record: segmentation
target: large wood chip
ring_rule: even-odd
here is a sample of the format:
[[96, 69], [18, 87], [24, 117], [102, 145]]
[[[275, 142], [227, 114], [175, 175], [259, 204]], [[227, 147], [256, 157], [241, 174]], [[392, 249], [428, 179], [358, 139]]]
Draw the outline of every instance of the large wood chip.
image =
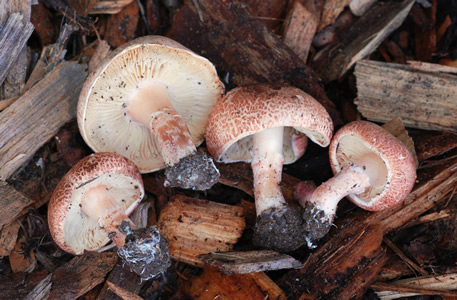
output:
[[16, 190], [15, 188], [4, 182], [0, 182], [0, 230], [2, 227], [11, 223], [24, 211], [24, 209], [33, 204], [33, 201]]
[[33, 156], [36, 151], [56, 134], [61, 126], [76, 116], [76, 103], [83, 83], [86, 77], [86, 65], [69, 62], [63, 62], [38, 83], [11, 105], [0, 113], [1, 122], [0, 127], [0, 180], [6, 180], [17, 170]]

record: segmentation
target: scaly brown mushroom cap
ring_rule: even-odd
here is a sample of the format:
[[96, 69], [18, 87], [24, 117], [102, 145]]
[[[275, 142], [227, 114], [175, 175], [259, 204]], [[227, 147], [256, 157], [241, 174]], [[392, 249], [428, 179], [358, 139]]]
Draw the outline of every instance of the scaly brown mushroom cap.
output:
[[[215, 68], [206, 58], [199, 56], [173, 40], [160, 36], [146, 36], [134, 40], [116, 49], [98, 66], [97, 70], [90, 74], [84, 85], [78, 102], [77, 115], [81, 135], [89, 146], [96, 152], [116, 152], [132, 160], [143, 173], [155, 171], [165, 167], [165, 161], [174, 159], [179, 156], [176, 152], [186, 147], [198, 145], [203, 141], [207, 119], [212, 108], [221, 97], [225, 88], [218, 78]], [[160, 141], [162, 146], [169, 147], [168, 152], [172, 157], [162, 157], [157, 140], [151, 133], [149, 121], [152, 112], [168, 107], [171, 102], [171, 114], [178, 112], [179, 118], [169, 117], [165, 112], [158, 116], [175, 119], [180, 128], [188, 128], [188, 132], [179, 135], [165, 133], [177, 129], [166, 126], [155, 127], [156, 132], [163, 132]], [[191, 138], [190, 146], [188, 136], [190, 131]], [[183, 152], [186, 153], [194, 151], [190, 149]], [[172, 140], [174, 144], [169, 145]], [[184, 144], [180, 144], [181, 139]]]
[[208, 150], [218, 162], [235, 162], [240, 161], [251, 162], [252, 158], [250, 151], [252, 147], [252, 134], [266, 129], [276, 127], [285, 127], [283, 155], [285, 164], [289, 164], [294, 162], [303, 155], [304, 147], [293, 146], [292, 140], [294, 135], [303, 133], [314, 142], [323, 147], [329, 146], [333, 131], [333, 123], [324, 107], [312, 97], [301, 90], [291, 86], [275, 88], [266, 84], [255, 85], [235, 88], [226, 94], [224, 98], [216, 104], [208, 120], [206, 139]]
[[98, 221], [90, 218], [82, 211], [82, 197], [89, 189], [102, 185], [106, 187], [117, 205], [128, 215], [135, 209], [144, 196], [144, 189], [141, 174], [134, 164], [119, 154], [99, 152], [86, 157], [76, 164], [62, 179], [54, 191], [49, 202], [48, 211], [48, 221], [51, 234], [55, 242], [64, 250], [73, 254], [82, 254], [84, 250], [92, 251], [100, 248], [109, 242], [108, 234], [100, 228]]
[[351, 194], [346, 197], [358, 206], [366, 210], [373, 211], [380, 211], [394, 206], [403, 200], [410, 192], [414, 186], [416, 175], [416, 168], [412, 155], [404, 145], [396, 138], [381, 127], [373, 123], [365, 121], [355, 121], [346, 125], [336, 133], [329, 148], [329, 154], [331, 166], [334, 174], [340, 172], [343, 167], [351, 163], [368, 154], [372, 153], [379, 157], [378, 176], [379, 179], [369, 188], [360, 194]]

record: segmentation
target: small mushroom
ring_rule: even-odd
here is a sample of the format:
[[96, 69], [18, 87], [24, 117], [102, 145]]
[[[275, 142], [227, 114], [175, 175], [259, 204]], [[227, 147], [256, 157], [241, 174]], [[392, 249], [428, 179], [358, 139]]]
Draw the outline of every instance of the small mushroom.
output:
[[243, 161], [251, 163], [254, 179], [254, 190], [257, 218], [253, 241], [258, 246], [284, 252], [292, 251], [304, 244], [304, 229], [302, 215], [298, 207], [290, 206], [286, 203], [281, 191], [280, 186], [283, 164], [289, 164], [294, 162], [303, 155], [307, 144], [307, 137], [324, 148], [329, 144], [333, 130], [332, 120], [323, 106], [313, 98], [296, 87], [276, 87], [264, 84], [234, 88], [220, 101], [215, 106], [208, 120], [206, 141], [208, 150], [217, 161], [227, 163]]
[[329, 148], [329, 155], [332, 171], [336, 175], [316, 188], [305, 204], [305, 217], [308, 223], [308, 234], [307, 238], [311, 248], [314, 242], [326, 235], [333, 221], [338, 203], [342, 198], [346, 197], [359, 207], [371, 211], [378, 211], [390, 208], [400, 203], [411, 191], [415, 182], [416, 170], [415, 164], [412, 156], [408, 149], [396, 138], [381, 127], [373, 123], [365, 121], [355, 121], [344, 126], [335, 134]]
[[116, 152], [132, 160], [139, 168], [142, 173], [152, 172], [167, 167], [168, 183], [172, 186], [202, 190], [209, 188], [218, 181], [219, 173], [210, 157], [197, 151], [196, 147], [203, 142], [206, 123], [211, 110], [224, 92], [224, 87], [210, 61], [198, 55], [171, 39], [161, 36], [146, 36], [134, 40], [116, 49], [98, 66], [97, 70], [90, 74], [83, 87], [78, 104], [78, 123], [82, 137], [95, 152]]
[[[137, 206], [144, 196], [144, 189], [141, 174], [134, 164], [119, 154], [100, 152], [86, 157], [77, 163], [62, 179], [54, 191], [49, 202], [48, 213], [48, 221], [51, 234], [57, 245], [67, 252], [78, 255], [83, 254], [84, 251], [96, 251], [112, 240], [118, 248], [118, 252], [127, 264], [137, 273], [147, 279], [154, 277], [168, 268], [170, 261], [166, 241], [155, 226], [135, 232], [135, 226], [128, 217]], [[131, 257], [133, 253], [137, 255], [133, 258]]]

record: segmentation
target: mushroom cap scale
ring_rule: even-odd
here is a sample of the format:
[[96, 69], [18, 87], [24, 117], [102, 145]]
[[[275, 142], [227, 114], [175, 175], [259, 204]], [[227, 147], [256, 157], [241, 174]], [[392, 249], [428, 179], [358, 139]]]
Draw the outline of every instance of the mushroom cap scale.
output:
[[101, 184], [106, 185], [118, 206], [128, 215], [132, 213], [144, 196], [144, 189], [141, 174], [136, 166], [130, 161], [118, 154], [100, 152], [88, 156], [79, 161], [62, 179], [55, 189], [49, 202], [48, 211], [48, 221], [51, 234], [55, 242], [65, 251], [74, 254], [82, 254], [84, 250], [94, 251], [100, 248], [109, 242], [108, 234], [100, 228], [97, 220], [90, 220], [81, 210], [81, 199], [83, 194], [92, 187]]
[[97, 70], [90, 74], [84, 85], [78, 102], [77, 113], [78, 125], [83, 138], [90, 148], [96, 152], [116, 152], [132, 160], [138, 167], [142, 173], [152, 172], [164, 168], [165, 164], [158, 151], [156, 142], [148, 127], [129, 118], [126, 108], [131, 99], [139, 95], [152, 99], [148, 90], [160, 85], [166, 92], [173, 108], [183, 117], [192, 136], [192, 141], [197, 145], [201, 144], [204, 138], [206, 122], [211, 110], [215, 104], [222, 96], [224, 88], [217, 75], [215, 68], [207, 59], [196, 54], [173, 40], [160, 36], [146, 36], [132, 41], [116, 49], [98, 66]]
[[[327, 111], [319, 102], [301, 90], [292, 86], [276, 87], [266, 84], [259, 84], [235, 88], [228, 93], [215, 106], [208, 120], [206, 136], [206, 142], [209, 152], [220, 162], [235, 162], [240, 161], [251, 162], [252, 158], [250, 151], [253, 145], [251, 136], [255, 133], [265, 129], [276, 127], [285, 127], [284, 134], [284, 145], [283, 149], [284, 163], [289, 164], [295, 162], [303, 153], [305, 149], [294, 149], [292, 142], [297, 135], [304, 134], [313, 141], [323, 147], [328, 146], [333, 132], [333, 123]], [[302, 138], [301, 143], [305, 144]]]
[[379, 158], [378, 173], [379, 180], [375, 183], [362, 194], [351, 194], [346, 197], [360, 207], [366, 210], [375, 211], [386, 209], [395, 205], [401, 201], [409, 194], [413, 187], [415, 182], [416, 170], [415, 164], [412, 156], [408, 149], [395, 137], [381, 127], [373, 123], [365, 121], [355, 121], [346, 125], [336, 132], [330, 145], [329, 152], [330, 163], [334, 174], [338, 173], [344, 166], [349, 164], [366, 155], [376, 154]]

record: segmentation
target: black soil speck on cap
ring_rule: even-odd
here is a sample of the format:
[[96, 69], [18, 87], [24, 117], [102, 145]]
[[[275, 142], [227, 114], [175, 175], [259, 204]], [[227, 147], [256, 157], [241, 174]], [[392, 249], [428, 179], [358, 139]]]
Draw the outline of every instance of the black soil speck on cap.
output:
[[201, 152], [197, 152], [181, 159], [178, 163], [165, 169], [165, 174], [167, 178], [166, 185], [173, 187], [178, 187], [186, 189], [201, 190], [206, 190], [211, 188], [214, 184], [218, 182], [220, 174], [214, 163], [212, 158]]
[[303, 214], [299, 207], [289, 206], [285, 206], [280, 208], [272, 208], [265, 211], [257, 217], [254, 233], [253, 240], [254, 245], [259, 247], [274, 250], [280, 252], [290, 252], [297, 249], [306, 243], [305, 237], [306, 233], [304, 221], [302, 217]]

